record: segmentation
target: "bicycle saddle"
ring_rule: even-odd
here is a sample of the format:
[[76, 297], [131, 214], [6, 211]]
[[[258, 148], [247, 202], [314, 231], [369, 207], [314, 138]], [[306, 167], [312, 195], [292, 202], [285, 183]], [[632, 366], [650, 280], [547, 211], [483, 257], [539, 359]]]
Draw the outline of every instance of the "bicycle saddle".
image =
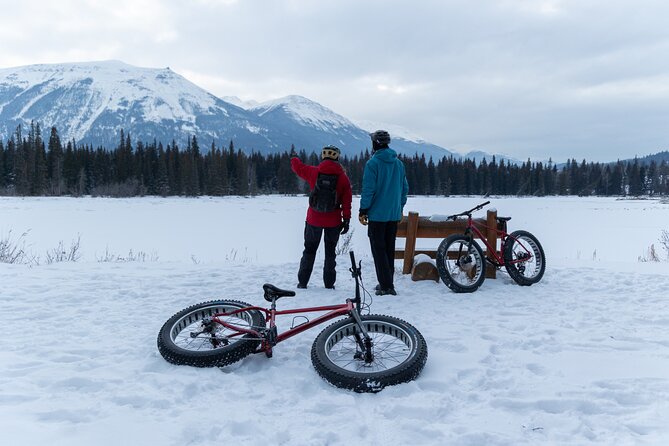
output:
[[285, 290], [279, 288], [271, 284], [267, 283], [263, 285], [264, 295], [265, 300], [272, 302], [273, 299], [278, 299], [282, 297], [286, 297], [295, 296], [295, 291]]
[[513, 217], [497, 217], [497, 220], [500, 222], [508, 222]]

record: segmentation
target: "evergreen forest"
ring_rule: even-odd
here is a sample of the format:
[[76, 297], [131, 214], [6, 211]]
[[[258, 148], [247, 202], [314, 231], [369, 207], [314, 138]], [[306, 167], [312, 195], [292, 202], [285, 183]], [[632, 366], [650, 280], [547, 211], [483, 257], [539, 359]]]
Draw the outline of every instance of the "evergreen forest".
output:
[[[265, 155], [255, 152], [248, 154], [235, 148], [233, 140], [227, 147], [217, 147], [213, 142], [207, 150], [202, 150], [196, 137], [189, 138], [186, 147], [180, 147], [173, 141], [164, 146], [162, 142], [132, 142], [130, 135], [121, 131], [117, 147], [109, 148], [79, 145], [73, 140], [62, 143], [56, 128], [51, 128], [48, 137], [44, 138], [39, 124], [32, 124], [25, 130], [21, 126], [5, 141], [0, 140], [0, 195], [33, 196], [80, 196], [84, 195], [118, 197], [151, 195], [164, 196], [299, 194], [308, 192], [308, 185], [291, 171], [289, 151]], [[669, 164], [666, 159], [645, 161], [637, 159], [604, 164], [570, 159], [560, 166], [550, 161], [546, 163], [528, 160], [519, 164], [494, 159], [478, 161], [447, 156], [437, 160], [417, 154], [413, 156], [400, 156], [405, 165], [411, 195], [505, 195], [528, 196], [563, 195], [596, 196], [653, 196], [669, 194]], [[352, 157], [343, 157], [341, 162], [351, 181], [354, 195], [360, 192], [363, 170], [370, 153], [366, 151]], [[305, 163], [318, 165], [319, 156], [302, 151], [298, 154]]]

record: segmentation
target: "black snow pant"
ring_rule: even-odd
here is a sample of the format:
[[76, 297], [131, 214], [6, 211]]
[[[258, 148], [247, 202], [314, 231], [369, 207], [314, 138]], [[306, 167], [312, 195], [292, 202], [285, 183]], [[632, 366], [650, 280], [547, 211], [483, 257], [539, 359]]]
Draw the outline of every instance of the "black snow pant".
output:
[[323, 280], [325, 288], [332, 288], [336, 280], [336, 257], [335, 250], [339, 238], [340, 230], [339, 226], [326, 228], [314, 226], [306, 223], [304, 233], [304, 249], [300, 264], [298, 275], [299, 284], [306, 286], [308, 284], [313, 268], [317, 250], [319, 246], [322, 232], [324, 232], [325, 261], [323, 271]]
[[393, 277], [394, 275], [394, 261], [396, 236], [398, 221], [383, 222], [369, 221], [368, 226], [368, 236], [370, 240], [371, 249], [375, 265], [376, 273], [381, 290], [387, 290], [394, 287]]

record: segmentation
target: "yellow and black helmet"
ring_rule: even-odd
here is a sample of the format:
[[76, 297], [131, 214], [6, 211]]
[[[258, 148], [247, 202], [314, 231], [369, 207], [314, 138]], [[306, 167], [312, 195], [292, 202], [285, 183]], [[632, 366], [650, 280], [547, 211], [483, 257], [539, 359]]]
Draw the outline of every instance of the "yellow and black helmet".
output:
[[339, 159], [340, 153], [340, 149], [337, 147], [333, 145], [329, 145], [322, 148], [321, 155], [322, 159], [330, 159], [336, 161], [340, 160]]

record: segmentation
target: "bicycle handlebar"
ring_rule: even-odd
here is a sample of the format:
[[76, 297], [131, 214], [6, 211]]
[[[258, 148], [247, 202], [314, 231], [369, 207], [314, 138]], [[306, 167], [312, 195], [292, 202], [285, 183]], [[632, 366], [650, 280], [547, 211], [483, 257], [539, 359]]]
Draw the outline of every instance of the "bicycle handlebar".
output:
[[460, 216], [470, 216], [473, 212], [481, 209], [487, 205], [490, 204], [490, 200], [480, 204], [473, 208], [468, 211], [463, 212], [458, 214], [454, 214], [447, 217], [448, 219], [453, 220]]

